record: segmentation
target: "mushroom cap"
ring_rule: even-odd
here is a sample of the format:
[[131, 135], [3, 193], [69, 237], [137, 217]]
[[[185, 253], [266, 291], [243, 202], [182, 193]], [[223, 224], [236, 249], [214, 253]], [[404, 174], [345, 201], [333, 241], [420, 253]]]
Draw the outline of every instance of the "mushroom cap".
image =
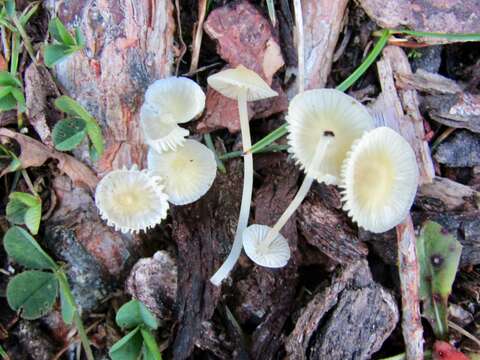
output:
[[245, 229], [242, 235], [244, 250], [249, 258], [258, 265], [270, 268], [279, 268], [285, 266], [290, 258], [290, 249], [287, 241], [280, 233], [276, 233], [269, 245], [267, 246], [265, 241], [270, 230], [274, 231], [270, 227], [265, 225], [253, 224]]
[[418, 185], [419, 172], [414, 151], [403, 137], [390, 128], [384, 127], [379, 127], [367, 133], [354, 144], [343, 166], [342, 172], [344, 208], [358, 225], [369, 231], [376, 233], [384, 232], [394, 227], [404, 220], [407, 215], [414, 200]]
[[125, 168], [111, 171], [98, 183], [95, 194], [95, 202], [102, 218], [107, 221], [107, 224], [124, 233], [131, 232], [135, 233], [152, 227], [161, 222], [167, 215], [167, 211], [169, 207], [168, 201], [168, 196], [164, 193], [160, 178], [152, 175], [145, 170], [140, 171], [135, 167], [129, 170]]
[[241, 92], [247, 90], [247, 101], [255, 101], [278, 96], [278, 93], [270, 88], [270, 87], [258, 74], [253, 71], [248, 69], [242, 65], [240, 65], [235, 68], [221, 71], [213, 75], [209, 76], [207, 80], [209, 85], [215, 90], [224, 96], [231, 99], [237, 100]]
[[195, 140], [187, 139], [182, 147], [177, 148], [177, 150], [159, 153], [150, 148], [147, 156], [148, 166], [149, 170], [161, 177], [165, 186], [165, 191], [169, 197], [169, 202], [175, 205], [183, 205], [191, 203], [199, 199], [209, 190], [215, 179], [217, 166], [214, 153], [206, 146]]
[[330, 138], [330, 142], [320, 166], [311, 174], [320, 182], [324, 182], [328, 184], [339, 184], [342, 164], [354, 141], [362, 136], [364, 132], [373, 127], [373, 120], [366, 108], [353, 98], [337, 90], [331, 89], [317, 89], [304, 92], [295, 96], [290, 103], [287, 116], [288, 128], [288, 140], [290, 147], [290, 151], [303, 169], [308, 169], [312, 161], [319, 142], [328, 140], [325, 134], [331, 132], [334, 136]]
[[169, 113], [163, 115], [155, 111], [153, 107], [145, 103], [142, 107], [140, 113], [140, 122], [146, 143], [158, 152], [173, 150], [184, 143], [185, 137], [189, 135], [189, 131], [177, 125]]
[[201, 114], [205, 106], [205, 94], [199, 85], [190, 79], [183, 77], [169, 77], [159, 80], [157, 80], [149, 86], [145, 94], [145, 103], [147, 103], [159, 113], [163, 114], [167, 113], [171, 115], [176, 123], [184, 123], [194, 119]]

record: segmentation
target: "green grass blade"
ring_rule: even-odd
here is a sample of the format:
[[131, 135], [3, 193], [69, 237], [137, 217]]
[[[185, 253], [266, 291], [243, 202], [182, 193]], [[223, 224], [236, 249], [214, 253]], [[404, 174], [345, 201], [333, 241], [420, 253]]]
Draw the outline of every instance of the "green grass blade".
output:
[[410, 30], [405, 30], [389, 29], [390, 34], [401, 34], [414, 36], [419, 37], [426, 37], [444, 39], [454, 41], [463, 42], [480, 41], [480, 33], [450, 33], [430, 32], [426, 32]]

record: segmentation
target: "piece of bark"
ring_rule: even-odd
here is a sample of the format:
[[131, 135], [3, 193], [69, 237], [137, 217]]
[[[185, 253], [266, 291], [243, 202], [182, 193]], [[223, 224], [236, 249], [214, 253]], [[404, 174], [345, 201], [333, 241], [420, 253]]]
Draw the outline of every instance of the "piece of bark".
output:
[[213, 186], [203, 198], [190, 205], [172, 208], [173, 231], [172, 236], [178, 247], [178, 286], [176, 308], [177, 327], [172, 351], [174, 359], [185, 359], [189, 357], [194, 349], [194, 345], [200, 337], [203, 321], [209, 320], [212, 316], [219, 298], [221, 288], [213, 286], [208, 280], [218, 268], [228, 253], [230, 249], [238, 219], [238, 211], [240, 207], [242, 183], [241, 162], [233, 161], [228, 164], [227, 174], [218, 174]]
[[420, 184], [431, 183], [435, 175], [432, 161], [427, 141], [425, 139], [425, 130], [423, 126], [423, 119], [420, 113], [416, 90], [397, 89], [394, 78], [394, 74], [398, 74], [411, 75], [411, 70], [407, 56], [401, 48], [394, 46], [388, 46], [384, 49], [382, 59], [377, 62], [377, 66], [382, 90], [380, 97], [380, 110], [390, 109], [393, 113], [393, 118], [394, 124], [387, 124], [400, 133], [410, 144], [414, 150], [419, 168], [420, 176]]
[[[281, 230], [282, 235], [288, 240], [292, 256], [287, 265], [280, 269], [270, 269], [255, 265], [248, 272], [247, 278], [237, 282], [238, 300], [238, 312], [243, 313], [244, 322], [258, 324], [252, 336], [251, 352], [251, 358], [261, 360], [274, 359], [282, 345], [282, 334], [285, 324], [294, 306], [297, 283], [297, 271], [299, 256], [297, 245], [297, 230], [294, 214]], [[262, 184], [255, 194], [255, 204], [254, 223], [273, 226], [295, 196], [298, 187], [297, 183], [299, 172], [293, 162], [287, 162], [284, 154], [281, 161], [273, 166], [264, 170], [267, 174]]]
[[53, 146], [51, 135], [51, 130], [56, 122], [60, 117], [60, 112], [56, 110], [53, 103], [55, 99], [59, 97], [60, 93], [49, 71], [43, 66], [32, 63], [27, 68], [24, 75], [26, 104], [29, 123], [33, 126], [43, 143], [51, 147]]
[[[237, 133], [240, 129], [240, 122], [237, 101], [225, 97], [208, 86], [206, 98], [206, 109], [203, 118], [197, 125], [196, 130], [202, 133], [213, 131], [218, 129], [227, 128], [230, 133]], [[274, 80], [272, 87], [280, 95], [272, 99], [266, 99], [247, 103], [249, 120], [263, 118], [288, 110], [288, 99], [278, 80]]]
[[50, 360], [54, 358], [55, 352], [55, 347], [50, 338], [41, 330], [39, 321], [32, 322], [34, 321], [21, 320], [16, 326], [12, 334], [18, 338], [18, 344], [21, 346], [22, 350], [19, 355], [18, 359]]
[[[393, 296], [373, 281], [366, 261], [360, 260], [350, 264], [343, 269], [340, 274], [332, 279], [330, 286], [316, 293], [307, 305], [302, 311], [293, 331], [286, 340], [287, 358], [292, 360], [309, 359], [369, 359], [373, 353], [377, 351], [396, 326], [399, 316], [397, 307]], [[348, 333], [348, 337], [338, 335]]]
[[314, 89], [324, 87], [330, 74], [334, 54], [338, 39], [343, 26], [344, 18], [348, 0], [319, 0], [315, 1], [307, 0], [302, 0], [303, 18], [304, 25], [305, 83], [305, 89]]
[[67, 177], [56, 177], [53, 182], [53, 188], [58, 199], [59, 205], [48, 221], [47, 226], [55, 226], [65, 233], [65, 240], [70, 241], [70, 235], [98, 262], [104, 273], [114, 276], [123, 275], [125, 268], [132, 264], [133, 259], [137, 256], [137, 248], [139, 243], [132, 241], [132, 235], [126, 234], [121, 234], [101, 221], [94, 202], [89, 192], [79, 187], [74, 187]]
[[[6, 128], [0, 128], [0, 136], [15, 140], [20, 145], [21, 151], [19, 158], [23, 169], [31, 167], [38, 167], [44, 164], [50, 158], [58, 161], [57, 167], [71, 179], [75, 185], [85, 187], [93, 192], [98, 181], [97, 177], [90, 168], [70, 155], [51, 149], [31, 137], [18, 133]], [[0, 177], [10, 170], [6, 168]]]
[[[204, 25], [205, 32], [217, 43], [217, 53], [232, 67], [242, 65], [254, 71], [262, 77], [273, 89], [279, 93], [278, 97], [255, 102], [249, 104], [249, 119], [265, 117], [284, 111], [288, 108], [288, 101], [278, 81], [273, 81], [274, 74], [284, 65], [282, 53], [271, 24], [257, 8], [248, 1], [244, 0], [227, 4], [212, 11]], [[240, 128], [239, 116], [237, 106], [237, 101], [229, 99], [225, 97], [208, 87], [206, 98], [206, 110], [202, 119], [197, 125], [197, 130], [201, 132], [208, 132], [219, 129], [226, 128], [232, 133], [238, 132]]]
[[423, 329], [421, 321], [420, 309], [419, 292], [420, 283], [419, 276], [419, 264], [417, 260], [416, 247], [416, 238], [410, 214], [405, 221], [396, 227], [397, 237], [398, 259], [398, 267], [399, 271], [402, 305], [402, 330], [405, 346], [407, 359], [412, 360], [423, 360]]
[[[101, 126], [106, 145], [105, 153], [95, 165], [97, 172], [102, 175], [111, 170], [134, 164], [142, 166], [146, 155], [146, 150], [139, 125], [139, 110], [146, 89], [153, 81], [170, 75], [173, 58], [174, 20], [172, 15], [173, 7], [171, 0], [141, 0], [133, 2], [126, 0], [107, 0], [98, 2], [71, 0], [62, 1], [59, 5], [55, 0], [47, 0], [46, 5], [52, 13], [56, 13], [60, 20], [70, 29], [77, 25], [84, 36], [86, 41], [85, 50], [73, 54], [55, 66], [55, 77], [66, 93], [85, 107], [97, 120]], [[80, 153], [82, 159], [88, 161], [88, 153]]]
[[[415, 0], [358, 0], [361, 6], [373, 20], [383, 28], [398, 28], [407, 27], [417, 31], [451, 33], [471, 33], [480, 32], [480, 21], [478, 21], [478, 15], [480, 12], [480, 4], [475, 0], [427, 0], [423, 1]], [[421, 37], [422, 42], [430, 43], [449, 42], [448, 40], [441, 40]]]
[[429, 72], [419, 68], [415, 73], [410, 74], [406, 73], [400, 73], [396, 74], [396, 86], [406, 89], [414, 89], [431, 94], [454, 94], [462, 92], [462, 88], [453, 80], [436, 73]]
[[270, 85], [274, 75], [284, 64], [284, 62], [281, 50], [270, 23], [256, 7], [248, 1], [242, 0], [225, 5], [214, 10], [210, 14], [204, 26], [205, 32], [213, 39], [217, 41], [217, 52], [222, 58], [233, 67], [242, 65], [254, 71], [258, 74]]
[[465, 167], [480, 166], [480, 134], [475, 134], [466, 130], [457, 130], [448, 138], [439, 145], [434, 155], [436, 161], [449, 167]]
[[460, 92], [460, 93], [440, 95], [429, 95], [424, 98], [422, 102], [422, 106], [429, 114], [431, 118], [440, 123], [447, 126], [467, 129], [480, 134], [480, 95], [473, 94], [465, 92]]
[[298, 210], [298, 224], [300, 232], [309, 244], [317, 248], [331, 259], [338, 263], [347, 264], [359, 259], [367, 256], [368, 252], [367, 246], [358, 239], [356, 232], [351, 226], [348, 217], [341, 209], [341, 198], [339, 192], [332, 186], [319, 185], [311, 191]]
[[416, 49], [417, 56], [413, 56], [410, 60], [413, 72], [420, 70], [425, 71], [435, 74], [439, 72], [442, 64], [442, 60], [443, 46], [428, 46]]
[[440, 212], [445, 211], [464, 210], [479, 209], [480, 194], [472, 188], [449, 179], [437, 176], [431, 184], [423, 184], [419, 189], [415, 200], [415, 204], [427, 211], [433, 211]]
[[173, 311], [177, 293], [177, 270], [176, 261], [172, 259], [169, 253], [165, 251], [157, 251], [153, 257], [140, 259], [134, 266], [131, 271], [126, 283], [126, 292], [143, 303], [155, 314], [158, 319], [165, 320], [171, 320], [173, 315]]

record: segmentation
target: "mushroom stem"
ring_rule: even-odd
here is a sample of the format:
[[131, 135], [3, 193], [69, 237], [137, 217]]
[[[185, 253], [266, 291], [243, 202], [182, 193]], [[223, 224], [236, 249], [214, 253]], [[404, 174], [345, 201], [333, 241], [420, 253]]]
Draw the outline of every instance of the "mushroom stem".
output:
[[266, 245], [268, 247], [274, 239], [276, 234], [281, 232], [280, 231], [303, 201], [316, 178], [315, 176], [316, 170], [325, 157], [326, 151], [332, 140], [332, 136], [324, 135], [323, 140], [319, 142], [316, 148], [314, 156], [310, 165], [307, 170], [306, 175], [302, 183], [300, 188], [292, 201], [284, 212], [275, 224], [270, 230], [265, 239]]
[[[248, 224], [251, 203], [253, 184], [253, 155], [247, 152], [244, 156], [244, 180], [240, 212], [234, 240], [231, 251], [224, 263], [210, 279], [211, 283], [217, 286], [225, 279], [233, 268], [239, 257], [242, 249], [242, 235]], [[244, 89], [238, 97], [238, 106], [241, 128], [243, 149], [245, 153], [251, 146], [250, 128], [249, 127], [247, 103], [247, 89]]]

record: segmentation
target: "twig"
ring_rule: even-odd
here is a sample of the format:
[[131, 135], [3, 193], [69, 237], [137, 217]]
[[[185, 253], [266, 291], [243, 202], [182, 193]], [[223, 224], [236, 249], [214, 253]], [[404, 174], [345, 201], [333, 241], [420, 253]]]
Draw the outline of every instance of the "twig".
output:
[[406, 350], [407, 360], [423, 360], [424, 353], [423, 350], [423, 330], [421, 322], [419, 299], [419, 268], [416, 251], [416, 239], [410, 214], [405, 221], [396, 227], [398, 252], [398, 264], [401, 288], [402, 308], [402, 331]]
[[474, 342], [480, 347], [480, 340], [472, 334], [464, 329], [460, 326], [456, 324], [449, 320], [448, 321], [448, 326], [464, 336], [468, 338]]
[[196, 30], [195, 38], [192, 46], [193, 48], [192, 52], [192, 56], [189, 73], [191, 74], [196, 72], [198, 67], [199, 57], [202, 42], [203, 34], [203, 26], [205, 18], [207, 5], [207, 0], [199, 0], [198, 5], [198, 22]]
[[181, 24], [180, 7], [179, 0], [175, 0], [176, 13], [177, 17], [177, 21], [178, 31], [179, 41], [181, 46], [180, 53], [177, 59], [175, 75], [178, 76], [179, 68], [181, 62], [187, 50], [186, 44], [185, 43], [183, 39], [182, 27]]
[[302, 93], [304, 91], [305, 83], [305, 70], [304, 47], [305, 47], [304, 34], [303, 18], [302, 11], [301, 0], [294, 0], [295, 25], [296, 31], [296, 37], [298, 69], [298, 85], [299, 93]]

